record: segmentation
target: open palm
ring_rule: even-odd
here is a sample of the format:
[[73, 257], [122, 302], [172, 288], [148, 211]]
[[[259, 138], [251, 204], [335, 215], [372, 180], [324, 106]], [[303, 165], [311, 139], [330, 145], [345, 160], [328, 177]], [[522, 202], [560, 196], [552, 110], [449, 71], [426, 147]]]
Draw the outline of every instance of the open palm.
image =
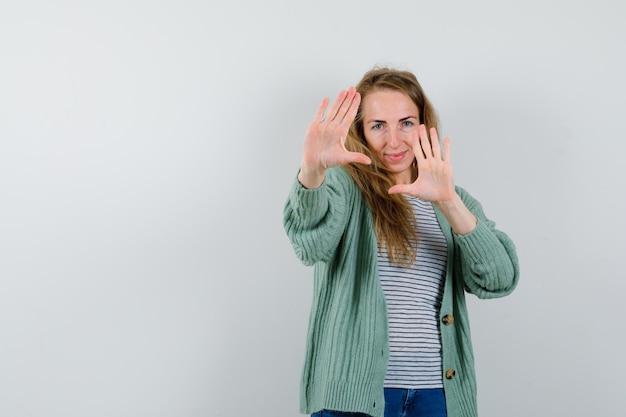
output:
[[418, 131], [414, 133], [412, 140], [412, 148], [416, 157], [418, 174], [416, 180], [410, 184], [398, 184], [391, 187], [389, 193], [399, 193], [412, 195], [427, 201], [434, 202], [450, 201], [456, 196], [453, 171], [450, 156], [450, 143], [449, 138], [444, 138], [444, 152], [442, 152], [436, 128], [430, 128], [430, 137], [425, 126], [420, 124]]
[[307, 130], [305, 138], [301, 170], [305, 176], [310, 174], [319, 176], [323, 176], [324, 171], [329, 168], [354, 162], [368, 164], [372, 162], [365, 154], [348, 151], [345, 147], [345, 142], [350, 126], [354, 120], [360, 103], [360, 96], [353, 87], [346, 90], [341, 91], [328, 110], [329, 99], [325, 98], [319, 107], [313, 120]]

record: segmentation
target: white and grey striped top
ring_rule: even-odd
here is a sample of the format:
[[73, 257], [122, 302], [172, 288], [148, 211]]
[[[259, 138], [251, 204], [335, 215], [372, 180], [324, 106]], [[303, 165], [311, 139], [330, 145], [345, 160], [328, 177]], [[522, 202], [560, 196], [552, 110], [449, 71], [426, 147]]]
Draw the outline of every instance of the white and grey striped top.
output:
[[442, 374], [441, 344], [438, 319], [442, 298], [447, 259], [447, 245], [431, 203], [410, 196], [406, 196], [413, 207], [417, 221], [417, 231], [418, 241], [417, 258], [411, 267], [391, 265], [385, 248], [379, 253], [378, 260], [380, 277], [387, 304], [389, 323], [390, 356], [385, 382], [385, 387], [412, 389], [439, 388], [443, 387]]

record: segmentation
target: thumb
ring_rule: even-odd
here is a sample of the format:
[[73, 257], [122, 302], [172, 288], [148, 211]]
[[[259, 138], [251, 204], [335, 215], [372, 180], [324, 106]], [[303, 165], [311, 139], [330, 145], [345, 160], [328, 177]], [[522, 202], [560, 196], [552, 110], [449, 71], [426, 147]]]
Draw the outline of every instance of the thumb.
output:
[[371, 163], [371, 159], [366, 155], [362, 153], [356, 152], [349, 152], [349, 157], [350, 155], [351, 162], [364, 164], [366, 165], [370, 165]]
[[406, 184], [397, 184], [389, 188], [388, 193], [391, 194], [408, 194], [409, 192], [410, 186]]

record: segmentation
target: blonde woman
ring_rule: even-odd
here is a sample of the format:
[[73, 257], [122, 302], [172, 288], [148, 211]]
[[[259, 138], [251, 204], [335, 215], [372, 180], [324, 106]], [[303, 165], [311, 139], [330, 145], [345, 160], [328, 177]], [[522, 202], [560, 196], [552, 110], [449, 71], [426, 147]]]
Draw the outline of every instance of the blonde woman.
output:
[[514, 243], [486, 217], [480, 204], [454, 182], [450, 140], [439, 141], [437, 126], [437, 114], [413, 73], [389, 68], [376, 68], [366, 73], [356, 86], [340, 92], [333, 103], [324, 98], [306, 132], [301, 165], [284, 207], [284, 228], [303, 264], [314, 266], [314, 290], [301, 385], [301, 412], [315, 417], [348, 416], [399, 417], [477, 417], [476, 382], [465, 296], [468, 292], [485, 299], [506, 296], [517, 286], [519, 271]]

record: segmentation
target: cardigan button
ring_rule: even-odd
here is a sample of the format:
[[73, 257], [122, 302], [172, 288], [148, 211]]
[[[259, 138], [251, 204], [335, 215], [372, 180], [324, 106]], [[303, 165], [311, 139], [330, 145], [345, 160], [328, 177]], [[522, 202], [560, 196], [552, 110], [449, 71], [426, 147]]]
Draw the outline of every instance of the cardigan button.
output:
[[445, 314], [447, 315], [443, 316], [442, 321], [445, 325], [450, 325], [454, 323], [454, 316], [451, 314]]
[[445, 375], [446, 379], [448, 379], [449, 380], [454, 378], [456, 374], [456, 371], [454, 369], [450, 369], [446, 371]]

